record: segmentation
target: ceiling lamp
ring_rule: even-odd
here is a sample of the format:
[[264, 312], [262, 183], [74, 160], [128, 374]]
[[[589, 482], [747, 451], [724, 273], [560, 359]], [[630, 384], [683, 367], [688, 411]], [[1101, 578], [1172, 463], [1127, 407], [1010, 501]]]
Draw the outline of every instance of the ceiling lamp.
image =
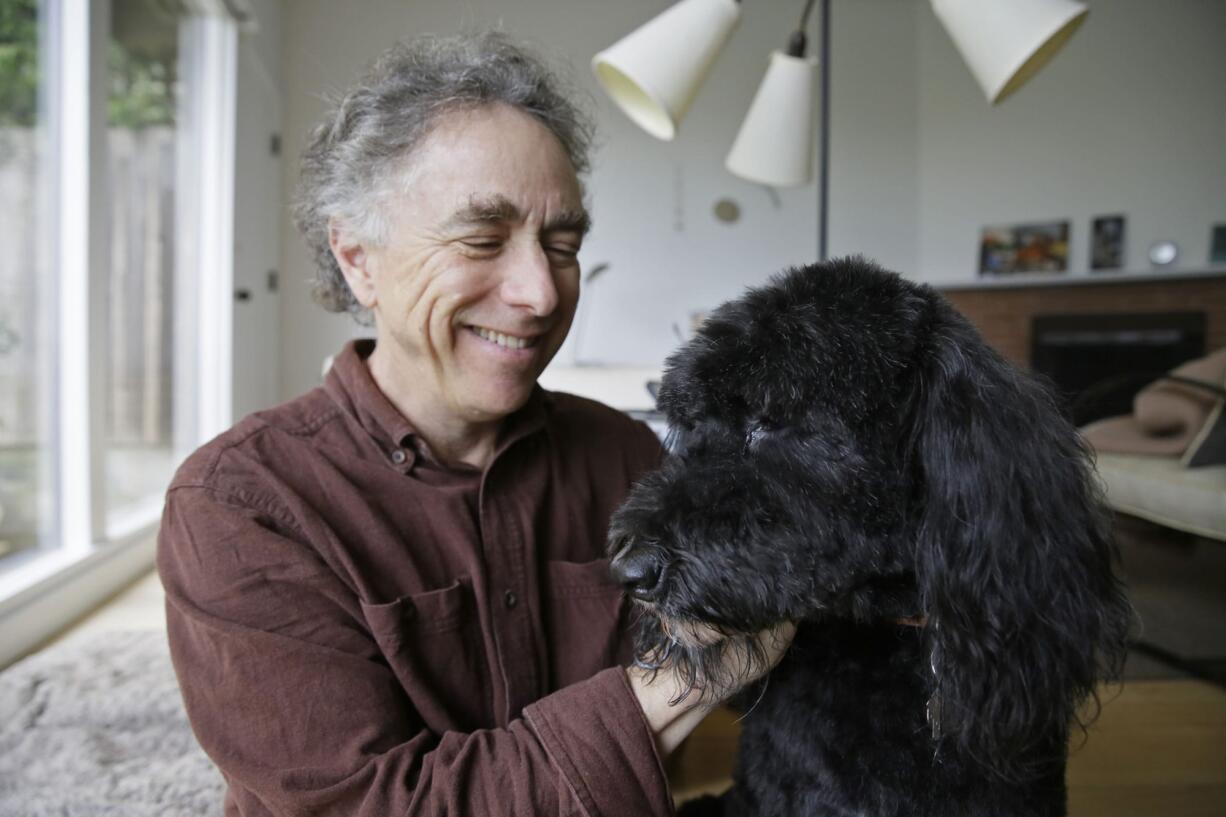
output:
[[793, 34], [786, 51], [772, 52], [766, 75], [761, 83], [725, 162], [726, 168], [735, 175], [747, 180], [775, 187], [789, 187], [807, 184], [812, 178], [814, 88], [817, 81], [818, 59], [807, 56], [804, 29], [813, 4], [810, 0], [798, 28]]
[[[599, 82], [611, 99], [641, 128], [663, 141], [675, 138], [680, 123], [741, 15], [740, 3], [735, 0], [682, 0], [593, 58], [593, 68]], [[806, 0], [798, 28], [791, 36], [786, 51], [772, 53], [767, 71], [725, 162], [730, 172], [747, 180], [777, 187], [804, 185], [812, 179], [812, 152], [815, 141], [821, 152], [821, 182], [819, 186], [819, 258], [826, 258], [827, 230], [830, 43], [830, 0], [822, 0], [822, 25], [820, 54], [822, 97], [818, 139], [813, 137], [812, 114], [819, 61], [805, 56], [807, 20], [816, 0]], [[1075, 0], [929, 0], [991, 104], [997, 104], [1020, 88], [1060, 50], [1086, 17], [1088, 7]]]
[[991, 104], [996, 105], [1015, 92], [1055, 56], [1084, 20], [1089, 11], [1085, 4], [1071, 0], [931, 0], [933, 9]]
[[673, 140], [680, 123], [719, 53], [740, 19], [740, 3], [735, 0], [682, 0], [593, 58], [593, 69], [600, 83], [613, 101], [642, 129], [661, 140]]

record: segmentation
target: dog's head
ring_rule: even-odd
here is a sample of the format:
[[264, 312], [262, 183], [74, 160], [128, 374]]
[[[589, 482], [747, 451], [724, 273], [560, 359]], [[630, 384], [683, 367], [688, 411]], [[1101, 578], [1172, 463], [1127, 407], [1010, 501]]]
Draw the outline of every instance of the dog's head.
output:
[[[610, 525], [614, 571], [646, 610], [640, 653], [657, 661], [665, 654], [699, 690], [738, 682], [718, 675], [723, 650], [740, 647], [754, 652], [749, 635], [778, 622], [830, 615], [862, 621], [923, 616], [949, 741], [1001, 770], [1041, 741], [1064, 734], [1079, 705], [1120, 662], [1131, 613], [1113, 569], [1113, 549], [1085, 449], [1045, 387], [1002, 360], [937, 293], [856, 258], [791, 271], [715, 310], [694, 339], [669, 359], [658, 402], [670, 421], [673, 456], [635, 488]], [[713, 626], [730, 636], [716, 645], [687, 638], [690, 622]]]

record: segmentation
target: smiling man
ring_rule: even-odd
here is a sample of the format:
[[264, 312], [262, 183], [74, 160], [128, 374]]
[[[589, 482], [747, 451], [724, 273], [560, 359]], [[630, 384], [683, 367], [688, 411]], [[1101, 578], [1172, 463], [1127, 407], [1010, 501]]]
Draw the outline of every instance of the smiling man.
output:
[[587, 169], [588, 130], [540, 62], [498, 34], [417, 41], [391, 50], [329, 113], [305, 149], [296, 217], [320, 268], [315, 297], [327, 308], [373, 320], [376, 338], [346, 345], [320, 387], [289, 403], [247, 418], [188, 458], [169, 490], [158, 550], [172, 654], [193, 729], [228, 781], [227, 815], [661, 815], [672, 813], [661, 761], [716, 702], [693, 696], [674, 707], [677, 679], [666, 666], [657, 675], [631, 666], [626, 603], [603, 558], [608, 519], [633, 482], [662, 457], [659, 443], [647, 427], [594, 402], [541, 390], [535, 381], [567, 336], [579, 295], [578, 253], [589, 224], [578, 174]]
[[538, 377], [563, 342], [575, 313], [579, 284], [578, 252], [589, 224], [574, 166], [560, 142], [543, 123], [506, 103], [494, 102], [442, 116], [402, 168], [404, 193], [388, 218], [388, 239], [380, 246], [338, 220], [330, 225], [330, 247], [358, 304], [373, 313], [379, 341], [367, 362], [376, 384], [444, 460], [482, 467], [489, 462], [501, 421], [528, 401]]

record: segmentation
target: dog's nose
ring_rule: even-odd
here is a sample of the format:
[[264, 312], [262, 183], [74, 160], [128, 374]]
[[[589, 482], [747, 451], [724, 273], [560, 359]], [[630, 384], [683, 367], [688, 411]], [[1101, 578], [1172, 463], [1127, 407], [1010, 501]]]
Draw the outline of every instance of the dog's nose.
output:
[[611, 569], [614, 577], [624, 588], [627, 593], [641, 600], [650, 601], [655, 597], [659, 589], [663, 568], [658, 558], [648, 550], [631, 550], [621, 554], [612, 562]]

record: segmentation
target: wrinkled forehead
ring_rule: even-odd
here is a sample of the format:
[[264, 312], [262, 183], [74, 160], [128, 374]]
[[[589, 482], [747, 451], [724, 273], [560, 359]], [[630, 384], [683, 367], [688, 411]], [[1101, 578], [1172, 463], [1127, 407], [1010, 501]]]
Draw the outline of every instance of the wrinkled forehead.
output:
[[524, 217], [542, 218], [583, 209], [583, 190], [576, 172], [560, 141], [548, 128], [528, 114], [502, 104], [449, 111], [439, 115], [416, 147], [400, 160], [397, 174], [402, 189], [410, 200], [428, 201], [436, 211], [452, 214], [483, 202], [506, 214], [511, 208]]

